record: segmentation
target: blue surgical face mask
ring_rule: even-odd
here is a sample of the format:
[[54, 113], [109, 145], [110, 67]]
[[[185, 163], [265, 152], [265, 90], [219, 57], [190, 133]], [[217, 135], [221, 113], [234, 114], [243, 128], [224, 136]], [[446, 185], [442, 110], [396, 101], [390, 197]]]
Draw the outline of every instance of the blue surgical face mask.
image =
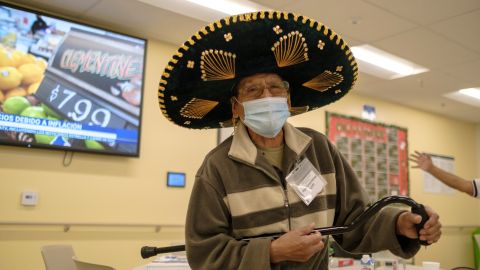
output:
[[267, 138], [274, 138], [281, 130], [290, 114], [286, 97], [267, 97], [265, 98], [257, 99], [243, 102], [242, 104], [244, 108], [244, 124], [258, 134]]

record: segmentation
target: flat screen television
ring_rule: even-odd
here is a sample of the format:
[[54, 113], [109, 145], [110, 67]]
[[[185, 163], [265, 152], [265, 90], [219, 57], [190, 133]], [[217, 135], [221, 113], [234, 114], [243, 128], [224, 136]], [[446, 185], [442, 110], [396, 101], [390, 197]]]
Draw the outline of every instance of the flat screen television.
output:
[[57, 149], [71, 151], [80, 151], [128, 156], [139, 156], [145, 57], [147, 40], [64, 19], [58, 17], [0, 2], [0, 144], [27, 147], [35, 147]]

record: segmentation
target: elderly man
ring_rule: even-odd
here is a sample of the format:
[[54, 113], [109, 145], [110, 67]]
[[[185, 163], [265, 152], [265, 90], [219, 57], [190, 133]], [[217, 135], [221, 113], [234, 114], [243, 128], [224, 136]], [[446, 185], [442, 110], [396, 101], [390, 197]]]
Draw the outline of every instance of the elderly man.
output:
[[[230, 17], [212, 24], [200, 31], [184, 44], [169, 63], [162, 77], [159, 89], [160, 106], [166, 118], [181, 126], [191, 128], [212, 128], [234, 125], [234, 134], [209, 153], [198, 171], [189, 204], [186, 223], [186, 245], [188, 261], [192, 269], [328, 269], [328, 257], [325, 237], [314, 231], [314, 227], [340, 226], [351, 223], [370, 203], [365, 192], [349, 164], [324, 135], [311, 129], [294, 127], [286, 121], [291, 113], [299, 114], [323, 106], [340, 98], [348, 92], [356, 79], [357, 69], [355, 61], [344, 41], [324, 25], [304, 17], [282, 12], [260, 12]], [[419, 250], [419, 239], [432, 243], [438, 241], [441, 233], [438, 215], [427, 207], [429, 218], [418, 235], [414, 225], [421, 223], [421, 217], [404, 210], [385, 208], [356, 230], [333, 237], [343, 248], [351, 252], [368, 253], [387, 249], [402, 257], [411, 257]], [[279, 238], [264, 237], [252, 238], [248, 241], [241, 239], [273, 233], [285, 233]]]

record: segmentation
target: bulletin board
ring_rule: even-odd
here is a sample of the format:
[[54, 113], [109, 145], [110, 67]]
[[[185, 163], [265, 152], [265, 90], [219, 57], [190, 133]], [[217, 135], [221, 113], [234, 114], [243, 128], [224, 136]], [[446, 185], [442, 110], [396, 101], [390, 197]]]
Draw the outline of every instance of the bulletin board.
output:
[[395, 195], [409, 196], [408, 153], [407, 129], [391, 125], [364, 120], [359, 118], [326, 112], [326, 125], [327, 135], [329, 139], [338, 149], [350, 164], [368, 193], [371, 201], [375, 201], [386, 196]]

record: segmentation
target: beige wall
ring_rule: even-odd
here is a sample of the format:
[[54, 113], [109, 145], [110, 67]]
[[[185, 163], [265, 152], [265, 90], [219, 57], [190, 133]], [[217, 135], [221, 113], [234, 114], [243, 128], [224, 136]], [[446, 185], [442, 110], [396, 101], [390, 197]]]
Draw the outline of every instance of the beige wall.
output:
[[[114, 223], [183, 224], [190, 191], [195, 173], [205, 154], [216, 145], [216, 130], [189, 130], [178, 127], [163, 118], [157, 106], [157, 88], [158, 80], [164, 66], [176, 48], [156, 41], [149, 41], [147, 58], [140, 159], [75, 153], [70, 167], [62, 166], [63, 152], [0, 146], [0, 221]], [[44, 269], [39, 247], [49, 244], [72, 244], [78, 257], [114, 266], [118, 269], [129, 269], [147, 262], [139, 257], [140, 246], [147, 245], [162, 246], [183, 241], [183, 228], [165, 228], [157, 233], [153, 227], [138, 228], [132, 227], [72, 227], [69, 232], [64, 232], [61, 226], [0, 226], [0, 269]], [[363, 103], [376, 106], [378, 121], [408, 128], [409, 151], [416, 149], [455, 157], [456, 173], [470, 179], [478, 173], [479, 153], [479, 127], [473, 124], [458, 121], [351, 93], [344, 99], [325, 108], [330, 111], [359, 117]], [[423, 193], [422, 174], [413, 168], [410, 172], [411, 194], [414, 199], [431, 206], [441, 215], [442, 224], [450, 226], [480, 225], [480, 202], [459, 193], [452, 195], [433, 195]], [[473, 264], [469, 229], [445, 228], [443, 238], [438, 244], [421, 250], [415, 261], [430, 260], [440, 261], [445, 269], [458, 265]], [[325, 132], [325, 109], [319, 110], [293, 118], [289, 121], [296, 125], [309, 127]], [[165, 177], [167, 171], [182, 171], [187, 173], [187, 187], [183, 189], [166, 188]], [[21, 191], [35, 191], [39, 193], [39, 204], [35, 207], [24, 207], [19, 204]]]

